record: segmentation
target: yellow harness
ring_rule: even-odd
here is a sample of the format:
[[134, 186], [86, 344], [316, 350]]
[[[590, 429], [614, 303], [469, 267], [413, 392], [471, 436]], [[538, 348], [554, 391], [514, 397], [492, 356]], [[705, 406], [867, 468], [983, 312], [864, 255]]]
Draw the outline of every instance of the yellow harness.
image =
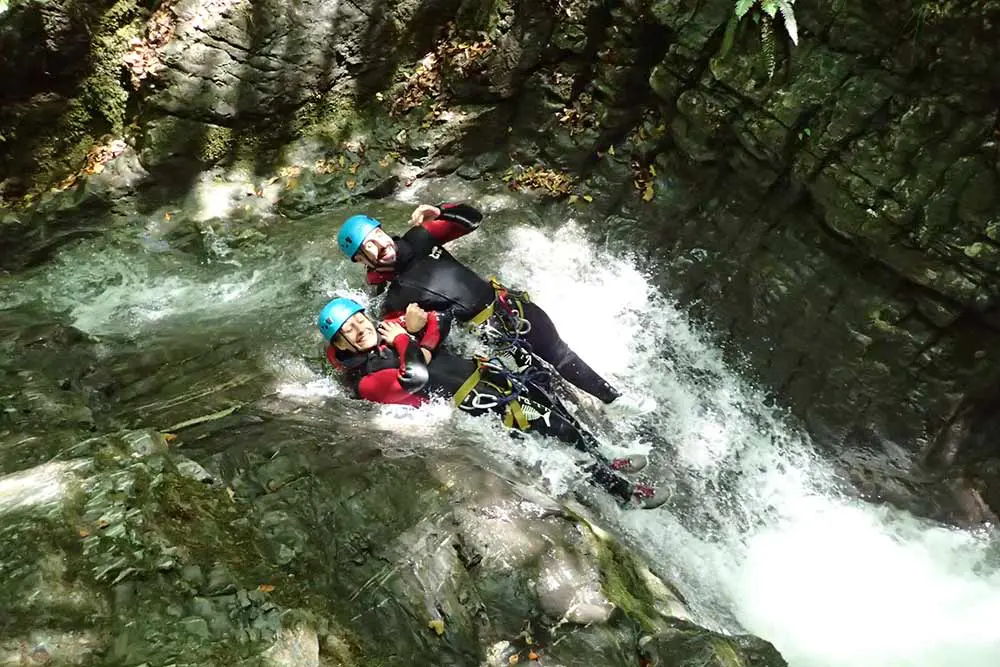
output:
[[512, 293], [501, 283], [497, 280], [495, 276], [490, 276], [488, 280], [496, 295], [493, 301], [468, 321], [469, 328], [480, 326], [486, 323], [496, 312], [497, 301], [506, 303], [510, 308], [516, 312], [519, 318], [523, 317], [523, 302], [530, 302], [530, 297], [527, 292]]
[[[495, 276], [490, 276], [488, 280], [496, 295], [494, 300], [466, 323], [470, 330], [484, 325], [497, 313], [496, 308], [498, 302], [503, 302], [516, 312], [520, 322], [524, 321], [522, 317], [524, 301], [531, 301], [527, 293], [512, 294]], [[513, 391], [513, 387], [508, 379], [506, 387], [502, 387], [492, 380], [483, 378], [483, 369], [488, 367], [488, 361], [481, 357], [476, 357], [478, 363], [477, 368], [455, 393], [453, 400], [456, 406], [461, 406], [470, 395], [476, 386], [483, 382], [496, 390], [500, 396], [509, 396]], [[526, 431], [531, 427], [519, 401], [515, 398], [506, 404], [503, 419], [504, 425], [509, 428], [516, 426], [519, 430]], [[482, 404], [472, 405], [473, 408], [487, 408], [494, 407], [496, 403], [492, 405]]]
[[[481, 357], [475, 357], [478, 363], [476, 369], [459, 388], [453, 396], [455, 406], [460, 408], [479, 383], [484, 383], [496, 390], [497, 394], [503, 396], [509, 396], [515, 389], [508, 379], [504, 388], [490, 379], [483, 379], [483, 369], [489, 367], [487, 360]], [[518, 399], [514, 398], [505, 404], [503, 423], [508, 428], [515, 427], [522, 431], [530, 429], [530, 423], [526, 416]], [[486, 409], [497, 406], [496, 402], [489, 404], [473, 404], [468, 407]], [[472, 399], [477, 400], [478, 395]]]

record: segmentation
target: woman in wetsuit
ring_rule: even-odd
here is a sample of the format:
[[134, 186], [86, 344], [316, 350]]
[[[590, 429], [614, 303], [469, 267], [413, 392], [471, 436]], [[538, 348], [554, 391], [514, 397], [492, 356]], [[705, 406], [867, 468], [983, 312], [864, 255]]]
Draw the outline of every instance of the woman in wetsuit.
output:
[[544, 369], [535, 367], [514, 371], [495, 361], [457, 356], [441, 346], [454, 318], [449, 314], [425, 311], [414, 303], [409, 304], [401, 316], [375, 324], [365, 315], [363, 307], [352, 299], [338, 298], [328, 303], [319, 314], [318, 327], [328, 343], [326, 357], [332, 365], [346, 374], [358, 397], [373, 402], [419, 406], [437, 396], [450, 400], [459, 408], [475, 416], [491, 413], [499, 416], [508, 428], [553, 436], [595, 456], [597, 462], [588, 468], [594, 480], [615, 496], [647, 508], [658, 506], [664, 500], [649, 486], [628, 482], [618, 472], [635, 472], [645, 465], [644, 457], [636, 456], [609, 461], [599, 454], [597, 441], [563, 407], [547, 388], [550, 377]]

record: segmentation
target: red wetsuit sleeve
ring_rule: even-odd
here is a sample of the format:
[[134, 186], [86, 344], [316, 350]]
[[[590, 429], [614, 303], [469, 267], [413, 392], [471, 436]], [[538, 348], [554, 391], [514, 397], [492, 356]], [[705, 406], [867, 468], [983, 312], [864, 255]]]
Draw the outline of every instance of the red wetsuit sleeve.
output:
[[400, 334], [392, 341], [401, 361], [398, 370], [390, 369], [383, 369], [365, 376], [359, 381], [358, 390], [361, 398], [376, 402], [417, 406], [424, 402], [423, 398], [416, 395], [424, 386], [428, 379], [428, 374], [418, 346], [412, 344], [412, 340], [408, 334]]
[[441, 329], [439, 325], [439, 314], [434, 311], [429, 311], [426, 324], [419, 338], [419, 342], [420, 346], [432, 352], [436, 350], [442, 341]]
[[457, 203], [444, 203], [439, 206], [441, 213], [437, 218], [426, 222], [422, 225], [439, 244], [443, 244], [461, 237], [478, 228], [483, 218], [482, 213], [467, 204]]
[[[417, 339], [420, 346], [432, 352], [436, 350], [447, 333], [447, 329], [442, 326], [442, 322], [443, 316], [435, 311], [427, 311], [427, 323], [423, 329], [417, 333], [413, 334]], [[385, 314], [383, 320], [396, 321], [405, 328], [405, 312], [393, 312]]]

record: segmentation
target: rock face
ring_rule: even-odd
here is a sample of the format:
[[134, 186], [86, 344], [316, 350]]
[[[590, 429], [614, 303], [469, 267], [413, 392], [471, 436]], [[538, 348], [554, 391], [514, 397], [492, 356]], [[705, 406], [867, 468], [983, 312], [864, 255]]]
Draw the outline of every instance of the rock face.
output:
[[[664, 284], [712, 326], [754, 374], [848, 462], [864, 490], [892, 500], [939, 491], [952, 499], [956, 518], [973, 516], [963, 508], [983, 504], [980, 489], [1000, 483], [987, 464], [957, 465], [956, 460], [995, 461], [999, 452], [972, 442], [1000, 377], [997, 102], [1000, 1], [962, 3], [896, 0], [876, 6], [799, 0], [795, 6], [800, 41], [792, 47], [782, 24], [754, 7], [736, 23], [731, 0], [710, 0], [695, 7], [673, 0], [604, 3], [596, 0], [371, 2], [232, 0], [187, 0], [149, 5], [122, 0], [77, 8], [73, 3], [14, 2], [0, 22], [12, 87], [5, 86], [0, 131], [13, 149], [0, 167], [6, 193], [26, 190], [18, 175], [33, 146], [86, 138], [121, 130], [129, 116], [130, 196], [103, 196], [80, 185], [66, 205], [8, 214], [2, 221], [8, 270], [38, 260], [64, 240], [100, 228], [100, 214], [114, 207], [145, 210], [189, 192], [200, 169], [213, 164], [242, 164], [261, 181], [277, 177], [285, 190], [278, 208], [295, 216], [359, 195], [376, 196], [392, 189], [405, 163], [430, 173], [457, 169], [468, 178], [505, 169], [512, 184], [594, 199], [581, 213], [604, 217], [610, 230], [643, 233], [664, 270]], [[86, 116], [75, 135], [64, 130], [72, 109]], [[43, 64], [60, 76], [32, 77]], [[84, 201], [87, 216], [65, 215]], [[92, 92], [115, 81], [108, 96]]]
[[[263, 389], [263, 381], [231, 343], [219, 342], [195, 356], [179, 340], [160, 348], [150, 341], [139, 351], [112, 339], [98, 340], [67, 328], [27, 330], [0, 316], [0, 390], [14, 399], [0, 417], [0, 570], [7, 584], [0, 592], [5, 624], [0, 643], [1, 664], [109, 665], [118, 664], [253, 665], [263, 667], [355, 666], [381, 664], [484, 665], [544, 664], [634, 666], [642, 657], [657, 664], [694, 665], [717, 649], [722, 656], [767, 655], [760, 667], [783, 667], [785, 663], [769, 643], [753, 637], [724, 638], [692, 624], [681, 597], [573, 503], [561, 504], [489, 472], [457, 447], [389, 458], [380, 451], [390, 437], [396, 446], [413, 447], [421, 438], [377, 430], [356, 403], [345, 410], [266, 397], [242, 408], [173, 424], [176, 432], [115, 426], [136, 421], [165, 423]], [[46, 363], [59, 353], [74, 363]]]

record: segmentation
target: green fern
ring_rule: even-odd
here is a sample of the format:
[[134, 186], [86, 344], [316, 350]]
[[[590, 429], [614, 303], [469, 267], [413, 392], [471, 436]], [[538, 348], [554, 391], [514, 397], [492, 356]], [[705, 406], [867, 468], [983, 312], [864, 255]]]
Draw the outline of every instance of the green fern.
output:
[[772, 78], [776, 69], [777, 60], [776, 55], [777, 49], [777, 45], [773, 27], [774, 23], [769, 15], [763, 18], [761, 24], [761, 30], [762, 48], [768, 68], [768, 80]]
[[771, 19], [775, 19], [780, 13], [787, 34], [794, 45], [798, 44], [798, 29], [793, 7], [795, 0], [736, 0], [735, 9], [735, 15], [738, 20], [742, 19], [755, 5], [759, 6], [761, 11]]

